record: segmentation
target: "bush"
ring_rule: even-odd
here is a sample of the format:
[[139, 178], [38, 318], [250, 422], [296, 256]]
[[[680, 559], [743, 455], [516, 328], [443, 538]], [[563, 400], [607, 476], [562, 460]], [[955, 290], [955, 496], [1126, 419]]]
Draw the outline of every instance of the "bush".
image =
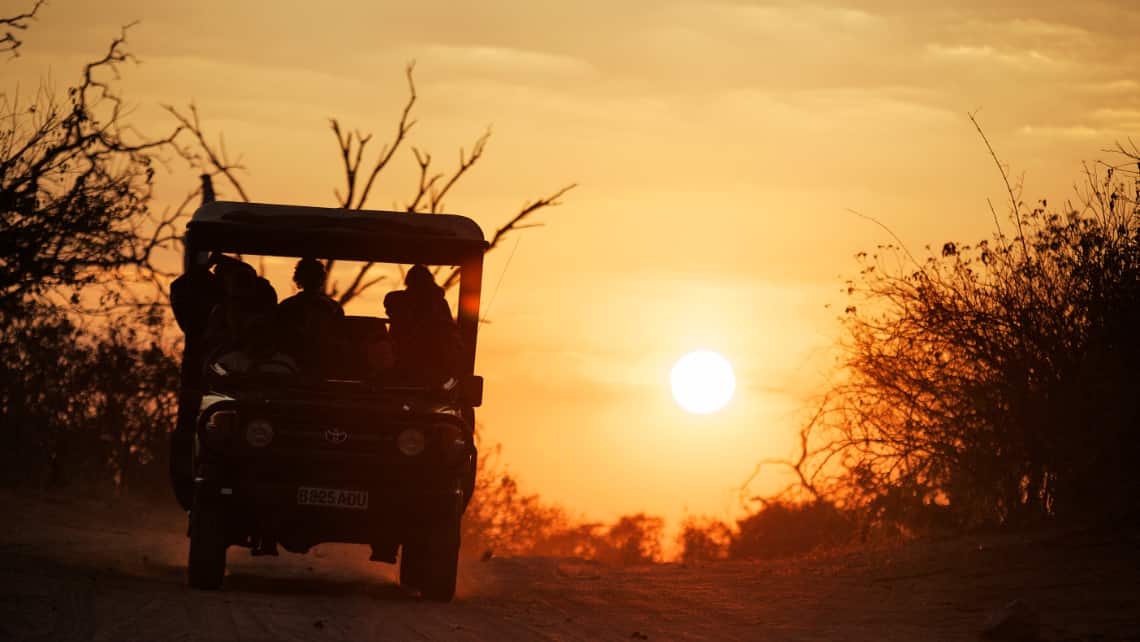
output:
[[843, 318], [842, 371], [805, 433], [803, 453], [795, 467], [810, 492], [858, 513], [870, 523], [894, 522], [909, 527], [1033, 524], [1046, 520], [1067, 522], [1110, 521], [1137, 513], [1140, 482], [1132, 469], [1140, 451], [1140, 378], [1133, 372], [1140, 359], [1140, 210], [1131, 195], [1140, 189], [1140, 179], [1122, 184], [1110, 170], [1105, 177], [1091, 177], [1085, 210], [1052, 211], [1045, 201], [1027, 210], [1011, 188], [1011, 238], [998, 228], [992, 237], [971, 245], [947, 241], [920, 261], [900, 246], [882, 246], [875, 255], [861, 255], [861, 277], [848, 285], [851, 301]]
[[463, 520], [463, 546], [469, 555], [488, 556], [537, 555], [559, 557], [574, 557], [621, 565], [642, 564], [662, 560], [661, 540], [664, 523], [661, 518], [642, 514], [623, 516], [611, 526], [572, 519], [563, 508], [542, 500], [538, 495], [522, 493], [516, 478], [500, 462], [501, 447], [497, 446], [480, 457], [478, 474], [474, 493]]
[[110, 319], [99, 331], [81, 328], [60, 311], [40, 306], [28, 306], [15, 316], [2, 315], [6, 330], [0, 337], [0, 435], [6, 446], [0, 453], [3, 483], [8, 486], [110, 488], [120, 492], [133, 488], [166, 489], [166, 433], [173, 427], [178, 385], [178, 361], [153, 339], [158, 328], [127, 318]]
[[773, 502], [764, 505], [761, 509], [737, 523], [738, 530], [729, 547], [729, 556], [734, 559], [768, 559], [801, 555], [820, 548], [832, 547], [849, 542], [855, 532], [852, 520], [833, 504], [821, 501], [803, 503]]
[[536, 494], [523, 494], [516, 479], [500, 462], [501, 447], [497, 446], [480, 456], [475, 489], [463, 521], [462, 543], [467, 552], [478, 555], [491, 554], [501, 556], [547, 553], [555, 544], [556, 536], [570, 528], [570, 520], [561, 508], [544, 502]]
[[729, 554], [729, 550], [734, 538], [734, 533], [728, 525], [721, 521], [710, 518], [705, 518], [689, 516], [681, 523], [681, 531], [677, 538], [680, 560], [687, 563], [712, 561], [726, 559]]

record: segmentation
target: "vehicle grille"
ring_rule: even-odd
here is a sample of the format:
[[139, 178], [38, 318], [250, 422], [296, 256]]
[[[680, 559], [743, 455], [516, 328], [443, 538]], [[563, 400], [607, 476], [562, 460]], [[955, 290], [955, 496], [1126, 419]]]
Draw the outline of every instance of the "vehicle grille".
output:
[[[245, 460], [244, 474], [263, 482], [284, 483], [295, 481], [351, 484], [359, 481], [397, 485], [406, 483], [427, 484], [453, 471], [446, 464], [438, 424], [426, 420], [410, 421], [405, 417], [361, 412], [334, 412], [293, 408], [290, 413], [243, 411], [240, 424], [243, 428], [235, 437], [235, 455]], [[273, 427], [273, 440], [267, 447], [255, 448], [245, 443], [244, 427], [255, 418], [266, 419]], [[416, 428], [425, 432], [425, 450], [416, 456], [403, 455], [397, 447], [397, 436], [407, 428]]]

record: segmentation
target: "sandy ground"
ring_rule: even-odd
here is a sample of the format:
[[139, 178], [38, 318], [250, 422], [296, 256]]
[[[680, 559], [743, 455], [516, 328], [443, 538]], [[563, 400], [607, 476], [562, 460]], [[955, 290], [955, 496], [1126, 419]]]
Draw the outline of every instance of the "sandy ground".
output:
[[233, 548], [224, 592], [195, 592], [184, 587], [185, 525], [178, 512], [125, 502], [108, 503], [52, 497], [0, 495], [0, 640], [908, 640], [975, 640], [989, 612], [1016, 598], [1027, 601], [1040, 615], [1044, 640], [1140, 640], [1140, 539], [1132, 535], [1078, 534], [966, 537], [774, 562], [610, 568], [582, 560], [523, 558], [463, 562], [457, 600], [449, 605], [420, 602], [404, 594], [394, 582], [394, 566], [368, 563], [365, 547], [324, 545], [305, 556], [285, 554], [278, 558], [251, 558], [246, 550]]

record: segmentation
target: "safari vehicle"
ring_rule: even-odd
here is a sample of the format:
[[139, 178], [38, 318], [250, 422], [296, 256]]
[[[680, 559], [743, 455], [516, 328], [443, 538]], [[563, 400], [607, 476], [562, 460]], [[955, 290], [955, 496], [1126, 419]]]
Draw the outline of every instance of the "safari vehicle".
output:
[[[300, 554], [325, 541], [371, 545], [371, 560], [395, 563], [399, 551], [401, 583], [431, 600], [448, 601], [454, 596], [462, 514], [474, 488], [476, 453], [473, 437], [474, 408], [482, 403], [482, 378], [473, 375], [483, 259], [487, 244], [478, 225], [466, 217], [228, 202], [203, 203], [187, 226], [184, 271], [207, 270], [212, 257], [222, 253], [459, 267], [460, 273], [456, 334], [460, 339], [459, 372], [442, 382], [406, 381], [398, 375], [362, 374], [347, 363], [315, 372], [248, 369], [237, 373], [222, 362], [205, 359], [203, 376], [183, 398], [201, 399], [193, 423], [192, 452], [172, 451], [172, 457], [188, 457], [193, 477], [189, 511], [188, 581], [196, 589], [218, 589], [224, 581], [227, 547], [242, 546], [257, 554], [276, 555], [277, 545]], [[352, 361], [355, 337], [385, 332], [386, 318], [349, 315], [335, 331], [346, 361]]]

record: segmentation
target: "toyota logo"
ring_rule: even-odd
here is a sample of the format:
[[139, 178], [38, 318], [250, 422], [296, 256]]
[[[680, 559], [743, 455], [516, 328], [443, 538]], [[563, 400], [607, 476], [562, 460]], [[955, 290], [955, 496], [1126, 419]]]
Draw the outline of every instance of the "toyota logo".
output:
[[345, 442], [349, 436], [347, 432], [334, 428], [328, 428], [323, 432], [325, 440], [333, 444], [340, 444]]

